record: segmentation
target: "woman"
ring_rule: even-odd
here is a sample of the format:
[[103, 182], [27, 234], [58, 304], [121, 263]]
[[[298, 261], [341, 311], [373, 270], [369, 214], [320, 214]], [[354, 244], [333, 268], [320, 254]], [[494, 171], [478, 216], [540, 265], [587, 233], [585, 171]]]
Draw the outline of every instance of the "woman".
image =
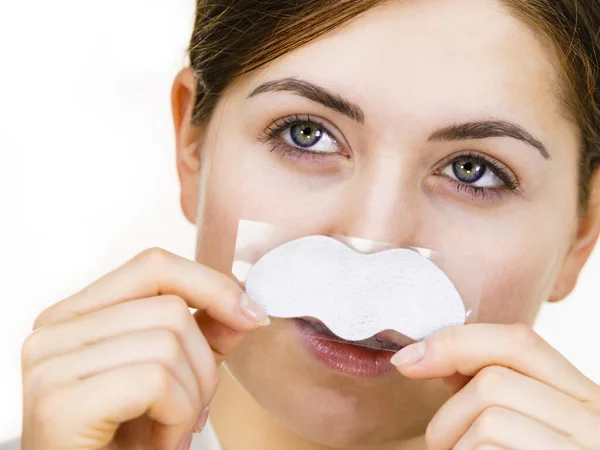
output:
[[[158, 249], [147, 250], [95, 283], [41, 313], [23, 347], [24, 419], [21, 445], [24, 450], [85, 449], [245, 449], [595, 449], [600, 448], [600, 386], [585, 377], [530, 329], [542, 301], [559, 301], [570, 292], [600, 233], [600, 5], [587, 0], [301, 1], [200, 1], [190, 49], [191, 66], [178, 73], [172, 92], [182, 210], [190, 222], [199, 224], [196, 263]], [[229, 276], [237, 226], [240, 218], [304, 227], [313, 234], [335, 233], [450, 252], [466, 251], [485, 262], [487, 275], [477, 324], [446, 329], [395, 354], [394, 369], [370, 378], [322, 364], [301, 345], [293, 320], [268, 319]], [[368, 361], [380, 354], [364, 352], [357, 357], [352, 346], [326, 343], [339, 352]], [[192, 431], [206, 429], [192, 441]]]

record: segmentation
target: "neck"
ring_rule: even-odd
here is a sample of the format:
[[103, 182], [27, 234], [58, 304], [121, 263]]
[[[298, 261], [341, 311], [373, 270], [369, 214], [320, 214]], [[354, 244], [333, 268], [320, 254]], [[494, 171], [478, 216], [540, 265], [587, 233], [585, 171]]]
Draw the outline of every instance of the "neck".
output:
[[[219, 386], [211, 405], [211, 421], [224, 450], [263, 450], [267, 448], [283, 448], [287, 450], [342, 450], [337, 448], [324, 446], [308, 441], [293, 433], [278, 422], [254, 400], [250, 394], [237, 382], [225, 368], [221, 366], [219, 375], [220, 379]], [[371, 447], [367, 450], [425, 450], [426, 446], [423, 436], [412, 440], [376, 447]]]

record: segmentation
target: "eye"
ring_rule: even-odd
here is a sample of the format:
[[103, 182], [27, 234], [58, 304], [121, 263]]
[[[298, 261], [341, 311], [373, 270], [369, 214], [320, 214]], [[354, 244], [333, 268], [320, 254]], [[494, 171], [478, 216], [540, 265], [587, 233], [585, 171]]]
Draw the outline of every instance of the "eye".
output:
[[295, 146], [315, 152], [324, 153], [337, 153], [339, 148], [336, 142], [322, 127], [310, 122], [302, 122], [294, 124], [283, 129], [280, 136], [283, 141], [289, 145]]
[[311, 124], [307, 123], [302, 123], [291, 126], [287, 131], [286, 135], [287, 133], [291, 138], [292, 142], [300, 146], [305, 147], [309, 147], [315, 145], [320, 141], [324, 134], [322, 130], [315, 126]]
[[271, 150], [289, 159], [300, 160], [302, 159], [316, 163], [319, 158], [322, 162], [327, 159], [331, 161], [337, 157], [341, 156], [348, 160], [350, 156], [344, 148], [329, 130], [327, 126], [318, 119], [308, 115], [304, 116], [295, 115], [275, 121], [271, 126], [260, 134], [258, 138], [259, 142], [272, 144]]
[[469, 152], [461, 155], [450, 155], [438, 164], [439, 169], [434, 170], [433, 175], [438, 175], [447, 180], [446, 184], [450, 184], [458, 194], [470, 194], [472, 200], [479, 199], [484, 200], [499, 199], [511, 193], [521, 193], [521, 182], [519, 178], [510, 168], [499, 161], [485, 154], [476, 152]]
[[517, 177], [512, 173], [510, 169], [495, 161], [481, 154], [473, 153], [469, 153], [454, 158], [440, 173], [459, 183], [464, 186], [487, 190], [496, 190], [504, 188], [515, 190], [518, 188], [519, 184]]
[[442, 172], [451, 178], [466, 184], [478, 187], [487, 188], [498, 188], [507, 184], [487, 165], [485, 161], [481, 161], [481, 158], [477, 158], [470, 156], [464, 156], [457, 159], [446, 167]]

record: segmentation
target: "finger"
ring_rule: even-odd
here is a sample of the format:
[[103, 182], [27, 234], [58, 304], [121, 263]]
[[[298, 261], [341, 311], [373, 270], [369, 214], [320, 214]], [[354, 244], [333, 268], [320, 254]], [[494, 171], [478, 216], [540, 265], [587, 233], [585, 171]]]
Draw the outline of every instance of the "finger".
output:
[[48, 448], [53, 448], [53, 444], [58, 448], [80, 449], [103, 448], [111, 442], [119, 425], [146, 414], [158, 424], [152, 431], [160, 450], [173, 450], [192, 429], [195, 409], [190, 399], [178, 381], [161, 364], [138, 364], [119, 368], [98, 374], [51, 392], [40, 398], [34, 410], [36, 427], [36, 439], [47, 444]]
[[161, 329], [170, 331], [177, 337], [201, 389], [206, 392], [212, 391], [212, 374], [214, 363], [209, 361], [214, 357], [208, 344], [198, 327], [186, 304], [181, 298], [172, 295], [130, 301], [87, 314], [77, 319], [45, 326], [31, 334], [24, 343], [22, 349], [22, 364], [24, 372], [31, 366], [45, 359], [74, 352], [91, 344], [117, 336], [145, 330]]
[[503, 449], [520, 450], [542, 449], [547, 450], [583, 450], [583, 448], [567, 437], [549, 428], [530, 418], [513, 411], [497, 407], [485, 409], [452, 450], [477, 450], [486, 445], [492, 445]]
[[206, 340], [210, 344], [217, 366], [222, 362], [241, 344], [247, 333], [237, 331], [225, 325], [198, 311], [193, 315]]
[[580, 402], [538, 381], [506, 368], [497, 366], [488, 366], [482, 370], [460, 391], [446, 402], [438, 411], [430, 423], [427, 431], [428, 439], [434, 448], [453, 448], [477, 418], [485, 411], [491, 408], [500, 407], [517, 412], [565, 435], [591, 435], [594, 430], [588, 428], [591, 424], [591, 410]]
[[189, 306], [204, 311], [211, 316], [234, 329], [241, 331], [247, 331], [267, 322], [266, 316], [260, 307], [247, 297], [235, 282], [220, 272], [160, 249], [152, 249], [143, 252], [120, 267], [101, 278], [78, 293], [48, 308], [39, 315], [34, 324], [34, 328], [71, 319], [120, 303], [139, 298], [151, 297], [163, 295], [174, 295], [185, 299]]
[[[471, 324], [463, 326], [448, 328], [440, 331], [420, 342], [404, 348], [393, 357], [392, 361], [406, 377], [417, 379], [425, 379], [449, 377], [458, 374], [473, 376], [484, 367], [494, 365], [504, 366], [545, 383], [581, 401], [590, 401], [600, 396], [600, 387], [586, 377], [571, 364], [556, 350], [547, 343], [532, 330], [524, 325], [506, 325]], [[411, 356], [422, 356], [416, 362]]]
[[[44, 360], [33, 366], [24, 374], [24, 391], [31, 400], [52, 390], [71, 384], [77, 380], [90, 377], [96, 374], [133, 364], [158, 363], [162, 365], [177, 379], [194, 403], [198, 417], [212, 396], [212, 392], [201, 392], [199, 384], [176, 338], [169, 330], [145, 330], [104, 340], [72, 353]], [[205, 362], [207, 366], [213, 365], [210, 376], [213, 380], [217, 378], [215, 362], [210, 358]], [[215, 384], [211, 379], [210, 386]]]
[[468, 382], [473, 378], [470, 376], [463, 375], [458, 373], [448, 377], [443, 378], [444, 383], [452, 395], [459, 391], [468, 384]]

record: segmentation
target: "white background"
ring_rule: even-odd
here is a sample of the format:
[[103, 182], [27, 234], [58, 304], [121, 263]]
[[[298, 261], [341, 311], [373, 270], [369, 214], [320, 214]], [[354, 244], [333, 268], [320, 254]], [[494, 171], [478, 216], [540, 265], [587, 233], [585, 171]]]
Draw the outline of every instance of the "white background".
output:
[[[193, 257], [195, 227], [185, 222], [179, 208], [169, 96], [173, 77], [185, 63], [185, 52], [193, 23], [194, 0], [106, 0], [99, 2], [76, 0], [3, 0], [0, 4], [0, 208], [0, 282], [3, 290], [0, 299], [0, 441], [19, 435], [21, 423], [20, 347], [39, 311], [79, 289], [144, 248], [158, 245], [187, 257]], [[600, 281], [600, 251], [596, 251], [573, 295], [562, 304], [546, 306], [535, 328], [588, 376], [600, 383]]]

